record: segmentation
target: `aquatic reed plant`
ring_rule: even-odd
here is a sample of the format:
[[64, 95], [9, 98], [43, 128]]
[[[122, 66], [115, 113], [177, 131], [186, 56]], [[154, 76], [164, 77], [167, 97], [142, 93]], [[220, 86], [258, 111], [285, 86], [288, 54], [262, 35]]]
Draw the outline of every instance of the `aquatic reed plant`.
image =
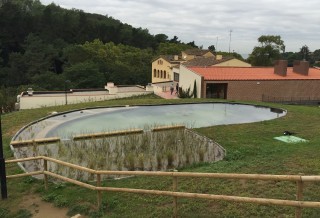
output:
[[203, 148], [202, 147], [199, 151], [199, 161], [202, 162], [204, 161], [204, 158], [205, 152]]
[[[147, 130], [141, 133], [135, 134], [123, 134], [119, 135], [115, 134], [105, 135], [101, 137], [87, 137], [81, 140], [64, 140], [55, 144], [45, 145], [33, 145], [29, 148], [21, 149], [16, 149], [20, 156], [44, 155], [93, 169], [102, 170], [165, 170], [175, 168], [180, 168], [198, 162], [211, 162], [215, 160], [215, 155], [218, 150], [220, 155], [223, 152], [214, 148], [214, 144], [207, 138], [201, 136], [192, 131], [182, 128], [169, 128], [165, 127], [160, 131], [153, 131]], [[94, 180], [93, 176], [83, 172], [72, 170], [67, 167], [59, 166], [53, 163], [49, 163], [50, 170], [76, 178], [86, 180]], [[152, 126], [153, 129], [158, 126]]]
[[125, 166], [128, 170], [133, 171], [135, 170], [135, 155], [132, 153], [130, 153], [126, 156], [125, 161]]
[[139, 153], [138, 158], [138, 162], [137, 169], [142, 170], [144, 170], [144, 166], [145, 158], [143, 153]]
[[157, 170], [161, 170], [163, 165], [162, 160], [162, 155], [158, 153], [156, 156], [157, 160]]
[[169, 152], [168, 150], [166, 154], [167, 160], [167, 168], [172, 168], [173, 166], [174, 159], [174, 155], [173, 151], [169, 150]]

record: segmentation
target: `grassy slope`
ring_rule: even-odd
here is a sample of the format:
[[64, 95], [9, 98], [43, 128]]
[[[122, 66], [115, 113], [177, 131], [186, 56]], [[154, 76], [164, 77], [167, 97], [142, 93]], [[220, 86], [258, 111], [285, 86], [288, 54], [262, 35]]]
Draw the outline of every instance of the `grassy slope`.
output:
[[[287, 116], [279, 119], [248, 124], [208, 127], [196, 129], [201, 133], [217, 141], [227, 150], [228, 154], [226, 160], [216, 163], [199, 165], [184, 169], [182, 171], [209, 172], [255, 173], [272, 174], [320, 174], [320, 162], [318, 158], [320, 154], [320, 139], [318, 135], [320, 127], [320, 109], [316, 107], [301, 106], [271, 105], [289, 110]], [[9, 199], [1, 202], [1, 208], [6, 208], [14, 213], [16, 209], [13, 205], [17, 205], [21, 196], [34, 192], [39, 192], [45, 200], [52, 201], [55, 205], [69, 207], [71, 213], [81, 212], [91, 214], [94, 218], [103, 214], [107, 217], [172, 217], [172, 199], [167, 197], [119, 193], [103, 193], [103, 212], [94, 212], [96, 201], [96, 194], [92, 191], [68, 184], [50, 184], [50, 191], [44, 192], [42, 182], [29, 178], [8, 180]], [[179, 191], [260, 197], [295, 199], [295, 184], [290, 182], [245, 181], [212, 179], [179, 179], [178, 184]], [[259, 206], [253, 204], [218, 201], [179, 199], [179, 216], [184, 217], [294, 217], [294, 208], [289, 207]], [[140, 99], [127, 99], [93, 103], [20, 111], [5, 115], [2, 121], [5, 145], [5, 154], [7, 159], [12, 156], [8, 146], [10, 140], [14, 133], [24, 125], [34, 120], [45, 116], [51, 111], [64, 111], [73, 109], [93, 106], [168, 103], [184, 102], [184, 100], [166, 100], [154, 98], [142, 98]], [[170, 178], [137, 177], [118, 181], [105, 181], [104, 185], [119, 187], [126, 187], [171, 190], [172, 182]], [[284, 130], [296, 132], [298, 136], [310, 140], [310, 143], [288, 144], [274, 140], [273, 137], [281, 135]], [[307, 184], [303, 194], [306, 200], [320, 201], [318, 184]], [[320, 211], [316, 209], [304, 209], [302, 214], [306, 217], [317, 217]], [[8, 165], [7, 174], [13, 174], [20, 170], [14, 165]]]

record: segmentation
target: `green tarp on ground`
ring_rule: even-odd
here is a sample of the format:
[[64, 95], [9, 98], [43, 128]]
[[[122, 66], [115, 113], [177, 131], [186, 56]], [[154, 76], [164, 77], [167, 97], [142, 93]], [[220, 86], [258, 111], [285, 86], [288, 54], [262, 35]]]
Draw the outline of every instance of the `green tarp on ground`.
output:
[[284, 136], [274, 137], [274, 139], [288, 143], [296, 143], [303, 142], [307, 142], [309, 141], [295, 136], [289, 135], [291, 136]]

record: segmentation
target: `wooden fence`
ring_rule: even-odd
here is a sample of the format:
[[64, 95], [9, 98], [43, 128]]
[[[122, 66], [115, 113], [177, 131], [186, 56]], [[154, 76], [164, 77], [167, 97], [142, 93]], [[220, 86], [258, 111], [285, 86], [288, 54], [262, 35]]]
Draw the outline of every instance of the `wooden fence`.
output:
[[[173, 216], [177, 217], [178, 206], [177, 201], [178, 198], [190, 198], [218, 200], [237, 202], [252, 203], [266, 205], [291, 206], [296, 208], [295, 216], [298, 218], [302, 216], [302, 208], [320, 208], [320, 202], [307, 201], [303, 201], [303, 192], [304, 182], [320, 182], [320, 176], [288, 175], [247, 174], [213, 173], [170, 172], [130, 171], [111, 171], [95, 170], [73, 164], [48, 157], [44, 156], [40, 156], [36, 157], [32, 157], [12, 160], [7, 160], [6, 163], [14, 163], [28, 161], [43, 160], [43, 170], [7, 176], [8, 179], [21, 177], [39, 175], [43, 173], [45, 189], [48, 189], [48, 176], [49, 176], [68, 182], [75, 184], [79, 186], [93, 190], [97, 192], [97, 204], [100, 208], [102, 200], [102, 191], [115, 192], [124, 192], [168, 196], [173, 197]], [[177, 192], [179, 177], [208, 178], [233, 179], [256, 180], [283, 181], [289, 181], [296, 182], [296, 200], [271, 199], [267, 198], [259, 198], [219, 195], [181, 192]], [[173, 191], [152, 190], [140, 189], [105, 187], [101, 187], [101, 175], [132, 175], [172, 177], [173, 185]], [[48, 161], [68, 167], [90, 173], [96, 175], [96, 185], [93, 185], [82, 182], [48, 171], [47, 166]]]

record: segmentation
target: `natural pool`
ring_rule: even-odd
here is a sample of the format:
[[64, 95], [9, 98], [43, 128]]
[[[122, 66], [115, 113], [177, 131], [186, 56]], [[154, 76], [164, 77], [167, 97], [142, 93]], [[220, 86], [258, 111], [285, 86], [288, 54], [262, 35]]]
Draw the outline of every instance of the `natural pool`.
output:
[[200, 104], [159, 105], [155, 106], [140, 106], [92, 109], [77, 111], [54, 117], [47, 119], [49, 121], [58, 123], [44, 135], [47, 137], [57, 136], [67, 138], [75, 134], [101, 132], [137, 128], [141, 128], [146, 129], [152, 126], [175, 125], [184, 125], [190, 128], [204, 127], [217, 125], [247, 123], [274, 119], [285, 115], [286, 111], [265, 107], [250, 105], [222, 103], [202, 103]]
[[[286, 111], [278, 109], [251, 105], [216, 103], [202, 103], [197, 104], [162, 105], [152, 106], [134, 106], [86, 109], [54, 115], [35, 122], [20, 130], [13, 139], [13, 141], [30, 140], [47, 137], [58, 137], [62, 139], [58, 142], [41, 145], [34, 143], [30, 146], [12, 147], [16, 158], [44, 155], [93, 169], [116, 170], [164, 170], [180, 168], [200, 162], [215, 162], [223, 159], [226, 153], [223, 147], [212, 140], [189, 129], [181, 128], [158, 132], [151, 130], [160, 126], [169, 126], [182, 125], [192, 128], [229, 124], [246, 123], [274, 119], [285, 115]], [[95, 139], [91, 138], [76, 140], [73, 137], [89, 133], [108, 132], [118, 130], [138, 129], [142, 129], [140, 134], [128, 134], [111, 137], [107, 136]], [[78, 179], [91, 180], [90, 175], [70, 170], [66, 168], [61, 168], [56, 164], [52, 163], [48, 165], [50, 171]], [[21, 167], [26, 171], [32, 171], [42, 169], [42, 162], [30, 161], [22, 164]]]

